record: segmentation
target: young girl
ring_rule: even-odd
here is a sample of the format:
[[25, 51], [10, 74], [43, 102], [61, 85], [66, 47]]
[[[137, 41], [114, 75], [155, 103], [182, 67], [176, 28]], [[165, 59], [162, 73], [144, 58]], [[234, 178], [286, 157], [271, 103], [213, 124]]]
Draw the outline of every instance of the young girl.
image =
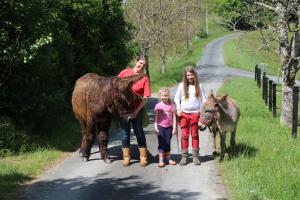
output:
[[176, 162], [170, 159], [170, 144], [172, 136], [173, 135], [177, 134], [177, 125], [175, 112], [176, 112], [175, 106], [172, 102], [170, 98], [170, 93], [168, 88], [161, 88], [159, 91], [160, 102], [156, 104], [155, 109], [155, 120], [154, 124], [156, 133], [157, 133], [158, 139], [159, 162], [158, 166], [163, 168], [166, 164], [175, 165], [176, 165]]
[[199, 83], [196, 70], [194, 65], [187, 65], [184, 71], [183, 78], [183, 82], [179, 84], [174, 100], [176, 105], [177, 111], [177, 115], [180, 120], [180, 125], [182, 132], [181, 142], [182, 156], [180, 163], [182, 166], [187, 164], [187, 158], [189, 143], [189, 132], [191, 132], [192, 141], [193, 157], [193, 161], [194, 165], [200, 165], [199, 154], [199, 144], [198, 127], [198, 123], [200, 116], [200, 109], [203, 101], [206, 99], [203, 87]]

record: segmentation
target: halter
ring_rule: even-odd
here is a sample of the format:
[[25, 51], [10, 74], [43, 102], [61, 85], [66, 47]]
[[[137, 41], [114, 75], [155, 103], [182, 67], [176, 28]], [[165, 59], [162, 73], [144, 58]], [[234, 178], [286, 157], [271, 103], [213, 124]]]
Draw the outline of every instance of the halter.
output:
[[201, 123], [205, 125], [205, 127], [203, 128], [201, 128], [201, 130], [205, 130], [207, 126], [207, 128], [211, 131], [209, 132], [212, 132], [210, 127], [214, 124], [216, 123], [216, 122], [219, 118], [219, 111], [216, 110], [218, 109], [213, 109], [215, 110], [204, 111], [207, 112], [212, 113], [213, 116], [212, 117], [210, 120], [207, 120], [205, 121], [200, 118], [199, 120]]

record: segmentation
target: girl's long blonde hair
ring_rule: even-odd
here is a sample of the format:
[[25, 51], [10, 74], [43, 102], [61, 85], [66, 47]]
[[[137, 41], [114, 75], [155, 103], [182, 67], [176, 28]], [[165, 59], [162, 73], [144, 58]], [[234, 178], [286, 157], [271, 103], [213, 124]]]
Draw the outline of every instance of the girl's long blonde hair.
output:
[[188, 86], [188, 81], [186, 76], [187, 72], [193, 73], [194, 74], [194, 78], [195, 94], [196, 98], [201, 99], [202, 97], [200, 89], [199, 82], [196, 70], [195, 69], [195, 65], [191, 64], [187, 65], [186, 66], [183, 75], [183, 94], [185, 98], [185, 99], [189, 99]]

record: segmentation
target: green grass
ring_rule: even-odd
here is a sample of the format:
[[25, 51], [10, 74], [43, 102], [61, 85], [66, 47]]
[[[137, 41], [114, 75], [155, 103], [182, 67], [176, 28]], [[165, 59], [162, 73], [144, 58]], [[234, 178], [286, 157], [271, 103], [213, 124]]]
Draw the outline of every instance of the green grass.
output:
[[46, 166], [51, 166], [56, 160], [62, 156], [62, 152], [52, 149], [39, 149], [32, 153], [27, 153], [21, 154], [17, 156], [13, 156], [2, 158], [0, 161], [0, 199], [10, 199], [9, 194], [17, 188], [26, 181], [32, 180], [35, 176], [41, 173]]
[[272, 199], [273, 200], [293, 200], [300, 199], [300, 164], [300, 150], [299, 139], [292, 139], [290, 129], [279, 124], [279, 117], [273, 119], [271, 113], [265, 105], [261, 97], [261, 90], [257, 88], [254, 81], [249, 79], [239, 79], [226, 82], [219, 92], [224, 94], [228, 94], [238, 102], [241, 108], [241, 117], [239, 123], [236, 137], [237, 145], [235, 150], [236, 156], [231, 159], [225, 156], [225, 161], [219, 165], [223, 175], [224, 181], [230, 191], [231, 199], [236, 200]]
[[[281, 65], [280, 63], [280, 59], [279, 55], [278, 55], [273, 52], [265, 50], [257, 50], [262, 48], [262, 42], [260, 33], [257, 31], [250, 32], [246, 32], [235, 38], [226, 42], [223, 47], [223, 52], [225, 63], [229, 66], [249, 71], [254, 71], [254, 67], [256, 64], [265, 63], [266, 65], [265, 70], [268, 75], [278, 76], [278, 72]], [[273, 49], [277, 49], [278, 45], [275, 41], [270, 44]], [[300, 75], [297, 73], [296, 79], [300, 80]]]
[[[50, 131], [45, 132], [47, 133], [42, 134], [42, 138], [35, 138], [34, 140], [30, 140], [30, 144], [26, 145], [28, 150], [20, 153], [8, 153], [6, 157], [0, 158], [0, 199], [11, 199], [10, 193], [12, 193], [25, 182], [33, 179], [43, 171], [51, 166], [64, 156], [69, 152], [73, 152], [79, 145], [81, 138], [81, 133], [79, 128], [79, 124], [70, 114], [66, 114], [64, 117], [60, 116], [60, 122], [54, 120]], [[8, 127], [8, 130], [17, 132], [18, 131]]]

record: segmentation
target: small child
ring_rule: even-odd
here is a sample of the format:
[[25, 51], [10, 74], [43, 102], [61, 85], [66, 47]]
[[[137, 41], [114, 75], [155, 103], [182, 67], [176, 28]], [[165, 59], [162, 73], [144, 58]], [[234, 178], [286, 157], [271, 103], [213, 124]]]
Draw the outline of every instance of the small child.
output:
[[173, 135], [177, 134], [177, 130], [176, 113], [175, 115], [176, 109], [175, 104], [171, 101], [170, 97], [170, 93], [168, 88], [162, 88], [159, 90], [159, 94], [160, 102], [156, 104], [155, 109], [155, 120], [154, 124], [156, 133], [158, 137], [159, 162], [158, 167], [163, 167], [167, 164], [173, 165], [177, 165], [175, 161], [171, 160], [170, 156], [170, 152], [171, 148], [170, 146], [172, 135]]

